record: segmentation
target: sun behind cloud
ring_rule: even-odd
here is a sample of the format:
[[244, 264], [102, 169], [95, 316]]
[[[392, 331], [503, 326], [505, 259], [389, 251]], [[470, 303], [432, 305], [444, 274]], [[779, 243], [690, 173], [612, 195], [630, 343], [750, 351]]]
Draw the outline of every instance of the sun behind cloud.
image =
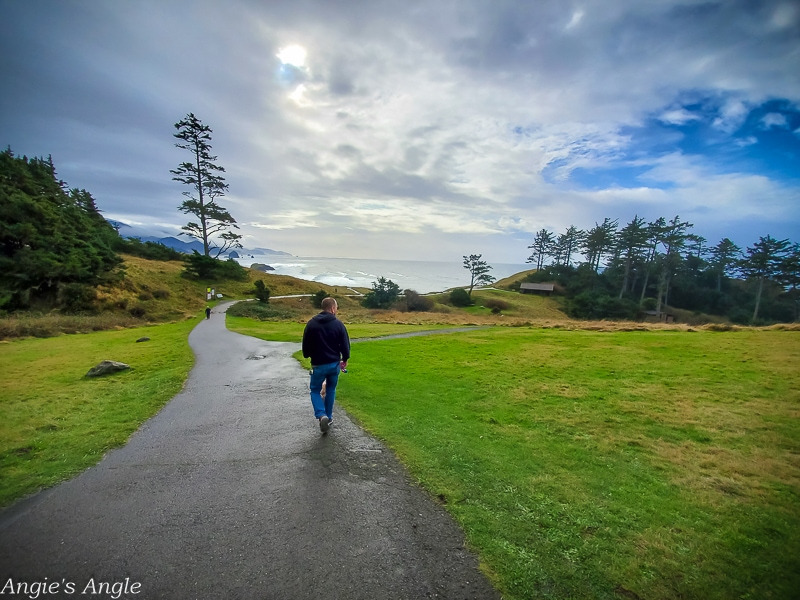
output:
[[304, 67], [307, 55], [307, 51], [301, 46], [295, 44], [280, 48], [277, 56], [282, 63], [298, 67]]

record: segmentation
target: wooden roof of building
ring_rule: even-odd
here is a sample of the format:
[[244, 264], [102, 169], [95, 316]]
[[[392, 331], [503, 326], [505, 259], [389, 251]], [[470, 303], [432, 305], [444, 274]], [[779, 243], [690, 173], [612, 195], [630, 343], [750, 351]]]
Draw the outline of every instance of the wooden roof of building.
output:
[[522, 283], [520, 286], [520, 290], [545, 291], [554, 291], [554, 283]]

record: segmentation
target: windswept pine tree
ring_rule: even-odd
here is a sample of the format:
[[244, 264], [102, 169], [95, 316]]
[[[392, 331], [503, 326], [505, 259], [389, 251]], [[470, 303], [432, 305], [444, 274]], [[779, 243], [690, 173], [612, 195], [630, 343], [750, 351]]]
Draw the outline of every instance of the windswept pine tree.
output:
[[[215, 249], [213, 259], [229, 248], [241, 248], [241, 235], [235, 233], [232, 229], [238, 229], [238, 225], [227, 209], [217, 202], [217, 198], [224, 196], [228, 186], [222, 174], [226, 170], [216, 163], [217, 157], [211, 155], [211, 128], [203, 123], [193, 113], [189, 113], [185, 118], [174, 125], [177, 131], [173, 136], [181, 142], [174, 144], [178, 148], [189, 151], [191, 160], [180, 163], [178, 168], [170, 171], [174, 175], [173, 179], [188, 186], [189, 190], [182, 192], [186, 199], [179, 208], [184, 213], [194, 215], [199, 222], [193, 221], [184, 226], [182, 235], [194, 237], [203, 243], [204, 256], [211, 256], [211, 250]], [[215, 236], [221, 241], [221, 246], [216, 243]]]
[[488, 285], [496, 279], [488, 272], [493, 268], [485, 261], [481, 260], [482, 254], [475, 255], [463, 256], [463, 266], [470, 272], [471, 280], [468, 294], [470, 297], [473, 290], [476, 285]]

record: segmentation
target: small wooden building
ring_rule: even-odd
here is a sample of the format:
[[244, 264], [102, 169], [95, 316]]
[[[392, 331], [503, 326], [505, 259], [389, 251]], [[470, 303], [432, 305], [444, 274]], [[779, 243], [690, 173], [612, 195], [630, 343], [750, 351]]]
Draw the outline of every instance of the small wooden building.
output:
[[520, 286], [520, 293], [527, 294], [532, 294], [549, 295], [553, 293], [555, 283], [522, 283]]
[[652, 318], [665, 323], [675, 323], [675, 316], [672, 314], [664, 312], [660, 313], [654, 310], [646, 311], [645, 312], [646, 317]]

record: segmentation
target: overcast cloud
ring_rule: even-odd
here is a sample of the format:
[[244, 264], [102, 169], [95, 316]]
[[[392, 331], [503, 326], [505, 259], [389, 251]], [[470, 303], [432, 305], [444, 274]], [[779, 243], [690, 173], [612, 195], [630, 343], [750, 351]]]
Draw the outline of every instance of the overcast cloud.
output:
[[164, 235], [176, 235], [189, 218], [178, 211], [183, 189], [168, 172], [187, 157], [174, 146], [174, 124], [191, 111], [214, 130], [212, 144], [231, 189], [221, 201], [239, 222], [245, 247], [269, 247], [300, 255], [459, 261], [463, 254], [480, 253], [491, 262], [525, 262], [534, 233], [543, 227], [560, 233], [572, 224], [585, 230], [608, 216], [623, 225], [638, 215], [648, 220], [679, 215], [713, 246], [725, 235], [744, 248], [766, 234], [800, 242], [800, 6], [796, 1], [683, 0], [513, 1], [204, 1], [0, 0], [0, 142], [19, 154], [52, 156], [60, 176], [71, 186], [89, 190], [106, 216]]

